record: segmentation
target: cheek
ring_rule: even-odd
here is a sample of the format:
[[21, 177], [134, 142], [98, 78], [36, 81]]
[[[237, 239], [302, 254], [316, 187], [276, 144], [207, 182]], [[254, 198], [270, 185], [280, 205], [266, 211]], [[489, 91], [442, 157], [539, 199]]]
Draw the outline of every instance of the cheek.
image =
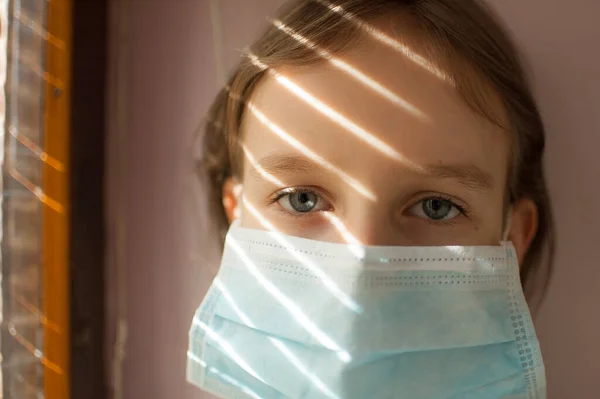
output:
[[464, 202], [466, 214], [460, 214], [449, 221], [432, 221], [403, 213], [397, 217], [395, 223], [406, 239], [413, 245], [435, 246], [456, 245], [468, 246], [475, 245], [498, 245], [502, 239], [503, 215], [503, 203], [500, 198], [490, 194], [479, 198], [473, 196], [461, 198]]
[[262, 204], [254, 193], [251, 185], [244, 186], [244, 191], [241, 197], [242, 199], [238, 205], [240, 213], [241, 226], [246, 228], [267, 230], [270, 222], [268, 217], [265, 213]]
[[343, 235], [338, 230], [331, 221], [323, 213], [317, 212], [305, 215], [300, 217], [296, 216], [291, 216], [284, 211], [276, 204], [260, 207], [254, 207], [250, 210], [248, 206], [243, 209], [241, 221], [242, 227], [265, 230], [277, 231], [287, 235], [328, 242], [345, 242]]
[[457, 245], [462, 246], [485, 245], [497, 245], [500, 241], [498, 233], [494, 234], [493, 229], [476, 226], [466, 223], [457, 222], [453, 225], [435, 225], [428, 221], [422, 220], [412, 220], [403, 223], [401, 227], [402, 235], [409, 245], [428, 246], [440, 246]]
[[242, 212], [241, 221], [241, 227], [252, 229], [264, 230], [268, 230], [264, 226], [254, 215], [250, 214], [247, 212]]
[[470, 240], [474, 243], [470, 245], [498, 245], [503, 239], [503, 229], [505, 222], [505, 215], [503, 201], [496, 201], [488, 206], [483, 208], [480, 221], [473, 225], [473, 230], [469, 235]]

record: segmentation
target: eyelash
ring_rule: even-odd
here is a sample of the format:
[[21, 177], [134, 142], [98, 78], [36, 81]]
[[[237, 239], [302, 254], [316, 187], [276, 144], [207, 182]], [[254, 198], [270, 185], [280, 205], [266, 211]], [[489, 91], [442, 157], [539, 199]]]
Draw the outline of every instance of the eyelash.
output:
[[[470, 213], [468, 209], [464, 206], [457, 204], [455, 199], [450, 196], [439, 194], [434, 195], [430, 195], [422, 198], [412, 204], [412, 205], [407, 208], [410, 209], [416, 205], [425, 201], [430, 200], [438, 200], [447, 201], [454, 207], [459, 211], [459, 214], [469, 219]], [[441, 224], [450, 225], [455, 224], [455, 218], [448, 220], [441, 220], [423, 219], [432, 224], [437, 225]]]
[[[286, 196], [294, 194], [307, 193], [313, 194], [326, 201], [329, 202], [319, 191], [306, 187], [289, 187], [281, 190], [273, 194], [272, 197], [267, 200], [267, 205], [273, 205]], [[309, 212], [304, 213], [298, 212], [293, 213], [285, 210], [284, 209], [280, 209], [281, 212], [287, 216], [295, 218], [314, 216], [315, 213], [325, 212], [326, 211]], [[327, 211], [330, 211], [334, 209], [328, 209]]]
[[[272, 205], [276, 203], [286, 196], [294, 194], [305, 193], [313, 194], [326, 201], [327, 201], [319, 191], [306, 187], [290, 187], [279, 191], [273, 194], [271, 198], [267, 200], [267, 205]], [[458, 210], [459, 214], [469, 219], [470, 212], [465, 206], [458, 204], [454, 198], [447, 195], [437, 194], [435, 195], [428, 195], [411, 204], [411, 205], [405, 209], [410, 209], [418, 204], [428, 200], [439, 200], [449, 202], [452, 206]], [[320, 211], [303, 213], [299, 212], [290, 212], [284, 209], [278, 209], [281, 213], [288, 217], [295, 218], [300, 218], [314, 216], [315, 213], [325, 212], [324, 210]], [[433, 225], [438, 225], [442, 224], [447, 225], [453, 225], [456, 221], [456, 217], [448, 220], [440, 220], [426, 219], [420, 218]]]

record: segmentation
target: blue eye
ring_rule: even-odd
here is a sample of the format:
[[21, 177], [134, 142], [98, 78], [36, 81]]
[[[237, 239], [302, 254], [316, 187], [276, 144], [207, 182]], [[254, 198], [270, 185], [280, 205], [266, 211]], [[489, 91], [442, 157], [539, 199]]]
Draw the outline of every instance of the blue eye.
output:
[[317, 195], [313, 193], [307, 192], [300, 192], [298, 193], [293, 193], [288, 196], [288, 200], [291, 206], [295, 211], [304, 213], [309, 212], [315, 208], [319, 199]]
[[314, 191], [303, 189], [285, 189], [278, 197], [276, 201], [281, 207], [290, 212], [295, 213], [306, 213], [322, 211], [329, 209], [331, 207], [326, 200]]
[[411, 214], [418, 217], [435, 221], [444, 220], [450, 220], [460, 215], [462, 212], [461, 208], [448, 199], [437, 197], [429, 197], [431, 198], [426, 198], [420, 201], [409, 210]]

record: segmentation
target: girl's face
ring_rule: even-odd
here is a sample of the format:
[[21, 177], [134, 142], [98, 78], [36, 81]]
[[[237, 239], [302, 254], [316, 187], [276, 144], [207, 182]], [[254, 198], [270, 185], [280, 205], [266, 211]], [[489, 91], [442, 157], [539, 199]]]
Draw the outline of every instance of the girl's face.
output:
[[[268, 74], [254, 91], [242, 124], [242, 139], [245, 157], [242, 183], [241, 226], [258, 229], [276, 229], [286, 234], [323, 241], [360, 243], [366, 245], [495, 245], [501, 240], [506, 214], [505, 200], [510, 141], [508, 134], [470, 109], [452, 84], [400, 52], [374, 40], [366, 40], [332, 62], [305, 67], [291, 67]], [[521, 258], [535, 230], [535, 206], [527, 203], [514, 206], [511, 237]], [[225, 185], [224, 202], [230, 214], [236, 202], [232, 181]]]

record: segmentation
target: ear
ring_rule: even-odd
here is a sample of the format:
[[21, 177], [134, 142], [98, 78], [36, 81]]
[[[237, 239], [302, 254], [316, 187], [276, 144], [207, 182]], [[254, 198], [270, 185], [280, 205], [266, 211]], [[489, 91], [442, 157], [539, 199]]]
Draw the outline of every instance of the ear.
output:
[[230, 177], [225, 180], [223, 185], [222, 192], [222, 198], [223, 204], [229, 223], [238, 217], [238, 213], [241, 205], [240, 200], [240, 184], [238, 180], [234, 177]]
[[537, 206], [531, 199], [522, 199], [513, 204], [512, 208], [511, 225], [509, 235], [509, 239], [515, 247], [520, 264], [522, 264], [525, 256], [538, 229], [538, 211]]

